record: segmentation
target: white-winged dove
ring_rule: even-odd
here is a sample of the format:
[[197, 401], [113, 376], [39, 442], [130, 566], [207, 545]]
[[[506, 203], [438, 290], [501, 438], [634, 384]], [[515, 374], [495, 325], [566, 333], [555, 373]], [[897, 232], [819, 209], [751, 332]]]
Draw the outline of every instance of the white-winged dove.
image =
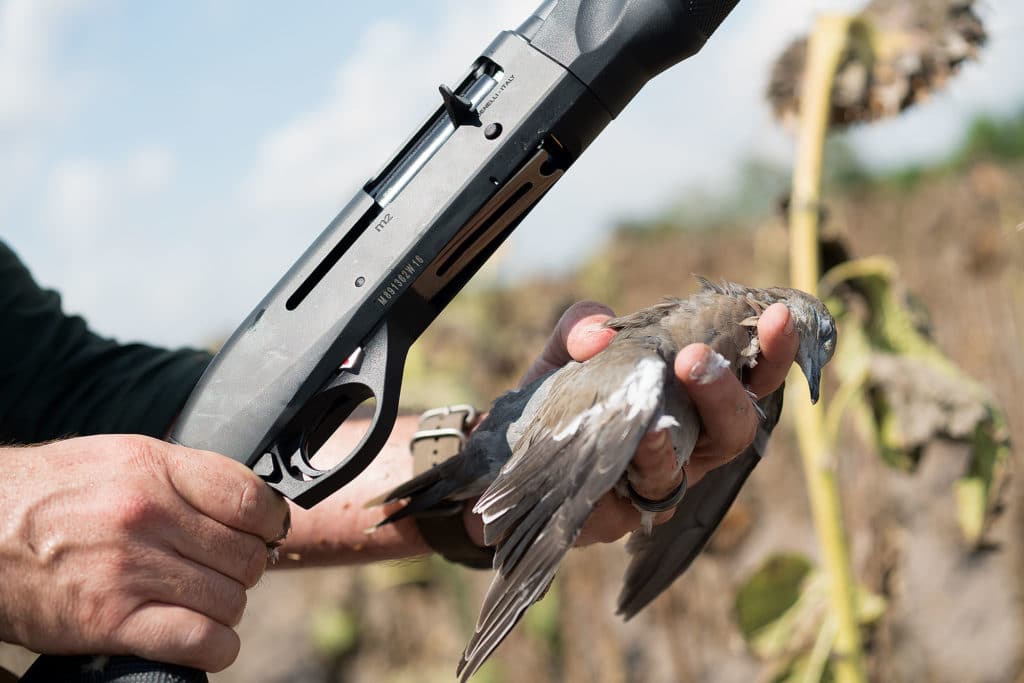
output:
[[[730, 283], [715, 284], [701, 278], [701, 290], [685, 299], [672, 299], [606, 323], [618, 332], [605, 350], [583, 363], [573, 362], [497, 399], [460, 454], [405, 483], [383, 497], [382, 503], [408, 498], [407, 505], [389, 517], [383, 524], [481, 496], [474, 509], [483, 516], [486, 544], [496, 546], [494, 565], [497, 572], [482, 606], [477, 628], [465, 651], [458, 673], [465, 682], [496, 648], [527, 609], [545, 594], [559, 565], [599, 498], [613, 489], [631, 498], [648, 527], [634, 533], [627, 550], [633, 555], [619, 600], [619, 612], [630, 618], [682, 574], [707, 541], [762, 454], [782, 407], [782, 388], [758, 402], [763, 419], [754, 442], [738, 458], [706, 475], [685, 497], [686, 481], [665, 501], [649, 501], [637, 495], [627, 480], [630, 462], [641, 438], [649, 431], [668, 430], [681, 469], [688, 459], [701, 429], [701, 419], [673, 372], [677, 351], [694, 342], [708, 343], [717, 354], [717, 362], [741, 376], [758, 361], [757, 323], [759, 315], [775, 301], [788, 305], [800, 340], [796, 361], [808, 380], [812, 401], [818, 398], [821, 369], [834, 352], [837, 328], [823, 303], [802, 291], [783, 288], [753, 289]], [[671, 520], [650, 530], [649, 521], [657, 512], [679, 505]]]

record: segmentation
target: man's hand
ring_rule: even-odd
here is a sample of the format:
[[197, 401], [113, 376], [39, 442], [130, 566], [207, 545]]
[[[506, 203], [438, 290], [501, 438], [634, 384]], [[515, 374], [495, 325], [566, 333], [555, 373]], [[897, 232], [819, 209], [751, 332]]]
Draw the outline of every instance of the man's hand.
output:
[[[703, 430], [686, 468], [688, 485], [692, 487], [709, 471], [730, 461], [753, 441], [758, 419], [746, 390], [731, 372], [723, 371], [717, 379], [702, 385], [697, 379], [711, 349], [703, 344], [693, 344], [681, 350], [675, 361], [675, 374], [686, 389], [702, 418]], [[604, 349], [616, 333], [602, 324], [614, 315], [608, 307], [594, 302], [581, 302], [572, 306], [564, 313], [540, 356], [522, 378], [523, 384], [572, 360], [585, 361]], [[750, 389], [760, 398], [781, 386], [796, 355], [798, 341], [788, 308], [782, 304], [773, 304], [761, 316], [757, 326], [762, 356], [750, 375]], [[675, 456], [666, 432], [646, 435], [634, 456], [631, 480], [636, 492], [648, 499], [659, 500], [668, 496], [680, 482], [681, 474], [675, 474]], [[599, 501], [577, 540], [577, 545], [613, 541], [639, 527], [640, 515], [630, 502], [610, 492]], [[482, 529], [478, 535], [474, 525], [466, 524], [475, 540], [482, 543]], [[656, 516], [655, 523], [667, 522], [674, 510]]]
[[127, 654], [219, 672], [233, 662], [241, 645], [234, 629], [246, 604], [246, 589], [256, 584], [266, 567], [268, 542], [281, 538], [287, 526], [288, 505], [244, 465], [216, 454], [196, 451], [140, 436], [80, 437], [40, 446], [0, 449], [3, 470], [0, 474], [0, 639], [47, 654]]

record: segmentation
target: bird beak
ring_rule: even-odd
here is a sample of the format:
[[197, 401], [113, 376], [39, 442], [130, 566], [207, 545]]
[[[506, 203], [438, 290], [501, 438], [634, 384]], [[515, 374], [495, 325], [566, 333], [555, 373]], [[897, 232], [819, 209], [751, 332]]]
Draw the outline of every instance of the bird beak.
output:
[[821, 365], [817, 360], [811, 357], [802, 357], [798, 359], [798, 364], [808, 383], [810, 393], [810, 397], [812, 404], [816, 404], [819, 398], [821, 371]]

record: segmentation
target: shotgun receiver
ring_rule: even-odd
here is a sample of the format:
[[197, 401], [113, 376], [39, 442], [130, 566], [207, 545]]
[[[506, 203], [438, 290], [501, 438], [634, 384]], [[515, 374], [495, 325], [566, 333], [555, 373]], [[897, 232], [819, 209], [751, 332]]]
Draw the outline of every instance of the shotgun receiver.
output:
[[[501, 32], [453, 87], [440, 86], [440, 105], [377, 175], [367, 182], [232, 335], [194, 389], [170, 438], [189, 447], [219, 452], [247, 464], [271, 486], [301, 506], [310, 507], [349, 482], [369, 464], [387, 440], [395, 421], [403, 366], [408, 349], [522, 219], [651, 77], [697, 52], [739, 0], [547, 0], [517, 30]], [[343, 461], [327, 470], [314, 467], [311, 457], [358, 405], [370, 398], [376, 403], [371, 428]]]

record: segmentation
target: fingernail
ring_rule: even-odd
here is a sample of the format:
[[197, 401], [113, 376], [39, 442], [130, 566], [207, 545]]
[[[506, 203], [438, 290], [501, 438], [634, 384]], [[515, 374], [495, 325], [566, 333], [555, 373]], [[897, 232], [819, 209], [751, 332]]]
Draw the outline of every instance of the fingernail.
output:
[[719, 353], [711, 349], [705, 356], [705, 357], [693, 365], [690, 371], [690, 378], [702, 385], [707, 385], [719, 379], [730, 366], [729, 361]]
[[784, 328], [784, 335], [791, 336], [795, 331], [795, 322], [792, 313], [789, 314], [788, 320]]

